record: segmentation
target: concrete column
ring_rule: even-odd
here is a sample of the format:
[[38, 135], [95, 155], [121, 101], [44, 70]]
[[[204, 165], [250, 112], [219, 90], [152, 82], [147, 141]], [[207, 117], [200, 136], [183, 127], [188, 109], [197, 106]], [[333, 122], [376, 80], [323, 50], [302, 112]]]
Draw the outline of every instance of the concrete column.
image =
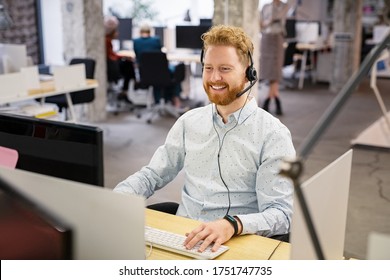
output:
[[[253, 56], [254, 66], [259, 71], [259, 48], [260, 44], [259, 29], [259, 10], [258, 6], [259, 2], [258, 0], [248, 0], [244, 1], [240, 0], [214, 0], [214, 11], [213, 24], [225, 24], [237, 26], [242, 27], [245, 31], [252, 39], [254, 46], [254, 52]], [[258, 93], [258, 86], [253, 86], [251, 93], [256, 97]]]
[[63, 27], [64, 55], [66, 63], [74, 57], [88, 57], [96, 60], [95, 78], [99, 83], [99, 87], [95, 89], [95, 99], [93, 103], [89, 105], [81, 105], [86, 107], [85, 113], [87, 117], [87, 121], [93, 122], [105, 119], [106, 115], [106, 75], [106, 67], [104, 33], [103, 14], [102, 0], [61, 0], [61, 4]]
[[333, 69], [330, 84], [330, 90], [333, 92], [338, 92], [344, 85], [351, 76], [358, 68], [360, 64], [361, 41], [362, 11], [362, 0], [339, 0], [334, 1], [333, 14], [334, 19], [333, 19], [335, 42], [333, 52]]

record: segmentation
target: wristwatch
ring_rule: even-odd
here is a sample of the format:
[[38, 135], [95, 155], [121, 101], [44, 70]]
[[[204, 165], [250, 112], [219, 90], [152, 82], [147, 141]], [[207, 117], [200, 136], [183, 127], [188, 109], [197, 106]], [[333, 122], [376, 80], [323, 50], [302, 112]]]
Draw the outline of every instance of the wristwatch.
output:
[[234, 236], [238, 234], [238, 224], [236, 219], [230, 215], [228, 215], [228, 214], [224, 216], [224, 219], [228, 221], [230, 223], [231, 223], [234, 229]]

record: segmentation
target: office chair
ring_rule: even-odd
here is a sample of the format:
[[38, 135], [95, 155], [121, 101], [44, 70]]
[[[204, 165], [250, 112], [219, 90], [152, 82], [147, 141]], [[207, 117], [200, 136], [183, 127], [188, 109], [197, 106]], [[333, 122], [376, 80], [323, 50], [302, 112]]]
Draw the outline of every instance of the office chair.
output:
[[[169, 95], [169, 89], [173, 89], [183, 81], [185, 77], [185, 68], [184, 64], [178, 64], [172, 74], [170, 71], [166, 54], [162, 52], [145, 52], [141, 54], [139, 66], [139, 75], [140, 79], [139, 84], [142, 87], [148, 87], [153, 89], [154, 93], [154, 104], [151, 106], [147, 106], [152, 109], [146, 123], [151, 123], [156, 114], [160, 115], [167, 113], [177, 118], [181, 114], [169, 103], [169, 99], [173, 97]], [[141, 117], [139, 113], [137, 117]], [[150, 94], [151, 90], [148, 91]]]
[[[90, 89], [81, 91], [71, 92], [70, 94], [73, 105], [79, 104], [90, 103], [95, 100], [95, 89]], [[70, 61], [69, 65], [79, 64], [83, 63], [85, 65], [86, 75], [86, 79], [93, 79], [95, 74], [95, 70], [96, 60], [89, 58], [74, 58]], [[54, 103], [59, 107], [59, 111], [62, 112], [64, 108], [65, 110], [68, 109], [68, 105], [65, 94], [54, 96], [45, 98], [45, 102], [50, 103]], [[65, 118], [68, 118], [66, 110], [65, 112]]]
[[114, 115], [118, 115], [121, 109], [128, 109], [131, 111], [133, 108], [133, 106], [124, 100], [119, 98], [120, 94], [122, 91], [120, 87], [120, 82], [123, 78], [121, 74], [120, 66], [119, 61], [116, 61], [108, 59], [106, 60], [107, 80], [107, 101], [111, 108]]
[[166, 213], [175, 215], [178, 209], [179, 205], [178, 203], [174, 202], [161, 202], [163, 203], [159, 203], [148, 205], [147, 208], [150, 209]]

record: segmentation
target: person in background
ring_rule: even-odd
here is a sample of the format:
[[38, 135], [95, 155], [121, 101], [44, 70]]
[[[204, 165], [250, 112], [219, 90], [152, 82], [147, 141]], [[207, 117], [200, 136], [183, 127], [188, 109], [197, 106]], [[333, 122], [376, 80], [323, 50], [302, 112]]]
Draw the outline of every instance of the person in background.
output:
[[[136, 58], [137, 64], [141, 63], [139, 62], [142, 53], [147, 52], [152, 52], [156, 51], [161, 52], [163, 47], [161, 43], [160, 38], [156, 36], [151, 36], [151, 27], [147, 24], [143, 24], [140, 28], [140, 37], [133, 40], [133, 46]], [[181, 84], [179, 83], [171, 87], [170, 87], [165, 91], [167, 95], [166, 98], [171, 99], [174, 105], [177, 109], [181, 109], [180, 95], [182, 91]], [[158, 89], [154, 89], [154, 98], [156, 103], [158, 103], [160, 99], [161, 95], [161, 91]], [[169, 65], [171, 73], [175, 72], [174, 71], [174, 65]]]
[[290, 180], [279, 175], [280, 165], [285, 157], [295, 157], [295, 151], [289, 130], [279, 120], [257, 106], [256, 100], [249, 92], [257, 78], [253, 73], [251, 54], [253, 50], [253, 43], [242, 28], [217, 24], [202, 36], [204, 47], [202, 56], [203, 72], [203, 87], [210, 101], [208, 105], [190, 110], [182, 115], [171, 128], [164, 144], [157, 149], [148, 165], [119, 183], [114, 189], [115, 192], [137, 194], [148, 198], [172, 181], [184, 167], [185, 180], [180, 203], [174, 214], [204, 222], [188, 234], [184, 245], [189, 249], [202, 240], [201, 252], [211, 243], [213, 252], [234, 236], [246, 234], [255, 234], [271, 237], [288, 233], [290, 229], [293, 197], [293, 186]]
[[260, 54], [260, 80], [265, 80], [269, 81], [269, 88], [268, 95], [262, 106], [264, 110], [269, 111], [269, 105], [272, 99], [276, 104], [276, 115], [283, 115], [281, 103], [279, 97], [279, 84], [282, 77], [282, 71], [284, 59], [284, 40], [286, 16], [290, 5], [279, 0], [273, 0], [272, 2], [264, 5], [261, 11], [260, 18], [261, 39]]
[[123, 57], [119, 55], [113, 50], [113, 45], [111, 41], [118, 38], [118, 28], [119, 22], [117, 18], [113, 16], [108, 16], [104, 18], [105, 34], [106, 57], [107, 61], [107, 73], [108, 77], [114, 76], [114, 80], [118, 79], [119, 77], [123, 78], [122, 90], [118, 97], [119, 100], [123, 100], [129, 103], [131, 103], [127, 96], [127, 94], [129, 87], [129, 83], [131, 79], [135, 79], [134, 63], [132, 59], [128, 57]]

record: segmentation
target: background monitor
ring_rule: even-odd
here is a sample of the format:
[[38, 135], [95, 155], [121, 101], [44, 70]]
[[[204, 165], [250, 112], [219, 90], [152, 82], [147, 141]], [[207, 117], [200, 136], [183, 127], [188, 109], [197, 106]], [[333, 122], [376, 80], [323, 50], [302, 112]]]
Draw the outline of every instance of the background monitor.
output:
[[132, 23], [132, 18], [119, 18], [118, 21], [119, 21], [118, 32], [118, 39], [120, 42], [120, 48], [123, 49], [124, 49], [124, 42], [132, 40], [132, 34], [133, 30]]
[[321, 33], [321, 31], [320, 22], [316, 21], [297, 21], [296, 24], [296, 34], [297, 42], [304, 43], [316, 43], [320, 37]]
[[0, 74], [3, 74], [19, 72], [21, 68], [28, 66], [28, 61], [26, 45], [20, 44], [0, 44]]
[[5, 260], [34, 260], [32, 259], [41, 260], [72, 259], [72, 229], [65, 223], [42, 206], [16, 190], [12, 185], [0, 178], [0, 230], [1, 234], [0, 241], [0, 259]]
[[286, 19], [286, 27], [285, 25], [286, 31], [286, 39], [295, 39], [296, 37], [296, 20], [294, 19]]
[[155, 36], [160, 38], [161, 45], [164, 46], [165, 44], [164, 37], [164, 33], [165, 27], [161, 26], [155, 26], [154, 29], [154, 34]]
[[203, 46], [203, 43], [201, 39], [201, 35], [206, 32], [208, 31], [211, 26], [211, 25], [190, 25], [186, 26], [176, 26], [176, 48], [184, 48], [197, 50], [201, 50]]
[[9, 114], [0, 114], [0, 145], [17, 151], [19, 156], [16, 168], [52, 176], [99, 186], [104, 186], [103, 147], [103, 131], [96, 127], [36, 118]]

